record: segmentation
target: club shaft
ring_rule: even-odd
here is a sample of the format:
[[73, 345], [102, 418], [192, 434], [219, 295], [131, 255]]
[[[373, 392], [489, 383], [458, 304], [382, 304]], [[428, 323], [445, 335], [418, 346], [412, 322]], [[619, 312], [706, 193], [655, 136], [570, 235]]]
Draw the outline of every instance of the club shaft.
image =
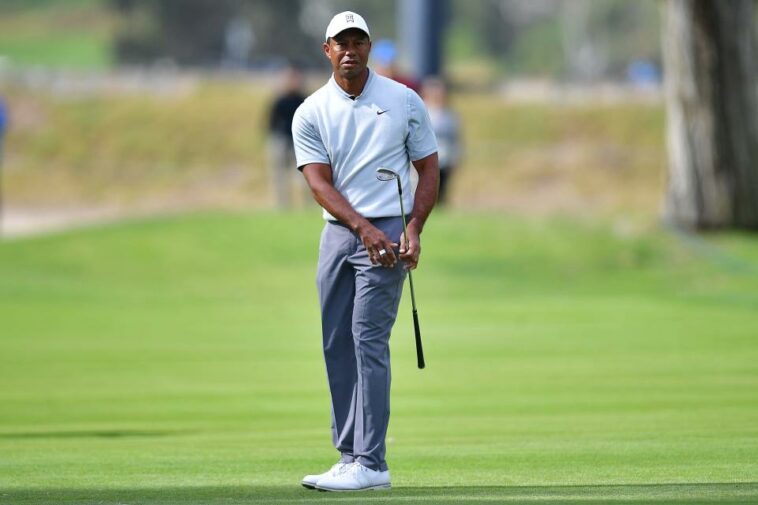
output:
[[[412, 305], [412, 309], [417, 357], [417, 365], [419, 369], [425, 368], [425, 362], [422, 345], [420, 328], [416, 304], [415, 297], [415, 292], [411, 270], [408, 270], [408, 276], [410, 288]], [[407, 230], [407, 226], [402, 193], [402, 185], [398, 176], [397, 181], [403, 226], [406, 252], [409, 248], [409, 244]]]
[[[409, 244], [407, 230], [407, 226], [403, 200], [402, 193], [402, 187], [399, 178], [397, 180], [398, 188], [401, 210], [401, 214], [403, 225], [405, 244], [405, 249], [408, 250], [409, 248]], [[415, 294], [411, 272], [409, 269], [408, 275], [410, 286], [412, 306], [414, 313], [416, 310]]]
[[402, 187], [399, 176], [396, 178], [397, 184], [400, 204], [401, 210], [401, 214], [403, 225], [405, 244], [406, 251], [409, 247], [407, 232], [407, 227], [404, 206], [402, 191]]

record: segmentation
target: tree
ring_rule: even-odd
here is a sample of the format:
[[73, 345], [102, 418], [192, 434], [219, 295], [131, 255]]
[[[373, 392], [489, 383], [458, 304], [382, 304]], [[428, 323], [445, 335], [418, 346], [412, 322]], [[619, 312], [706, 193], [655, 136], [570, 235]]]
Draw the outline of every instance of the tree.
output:
[[[306, 67], [329, 68], [321, 47], [326, 27], [333, 15], [343, 10], [355, 10], [369, 19], [372, 33], [376, 39], [393, 35], [395, 1], [379, 0], [107, 0], [117, 12], [118, 21], [114, 45], [118, 63], [141, 64], [167, 59], [181, 66], [216, 67], [235, 54], [234, 47], [239, 42], [243, 53], [236, 63], [260, 67], [281, 66], [285, 61]], [[242, 37], [242, 42], [231, 31]]]
[[663, 50], [666, 80], [667, 134], [669, 157], [669, 177], [664, 214], [667, 220], [678, 226], [693, 229], [721, 228], [730, 227], [758, 229], [758, 90], [756, 83], [758, 61], [755, 43], [754, 0], [666, 0], [663, 28]]
[[[325, 61], [321, 53], [320, 43], [323, 35], [314, 40], [299, 27], [299, 15], [304, 0], [184, 0], [110, 0], [113, 7], [118, 11], [120, 20], [115, 41], [116, 58], [121, 63], [148, 63], [167, 58], [182, 66], [198, 66], [213, 67], [222, 62], [227, 55], [231, 27], [241, 25], [250, 31], [248, 44], [256, 63], [266, 65], [286, 59], [299, 64]], [[323, 28], [328, 23], [328, 19], [323, 22]]]

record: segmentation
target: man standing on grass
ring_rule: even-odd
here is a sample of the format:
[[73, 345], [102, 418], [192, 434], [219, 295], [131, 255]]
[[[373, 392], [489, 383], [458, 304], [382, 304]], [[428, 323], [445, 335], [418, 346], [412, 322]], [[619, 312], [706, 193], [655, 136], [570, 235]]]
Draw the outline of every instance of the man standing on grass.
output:
[[[321, 236], [317, 280], [321, 310], [324, 354], [332, 406], [332, 439], [341, 459], [327, 472], [303, 478], [304, 487], [330, 491], [343, 491], [390, 488], [390, 477], [385, 457], [385, 440], [389, 418], [390, 369], [389, 336], [396, 317], [406, 271], [417, 266], [421, 250], [420, 235], [437, 198], [439, 172], [436, 141], [425, 106], [417, 94], [405, 86], [372, 72], [367, 66], [371, 44], [369, 28], [361, 15], [345, 11], [333, 17], [327, 28], [323, 49], [334, 71], [330, 80], [303, 103], [296, 113], [292, 129], [298, 168], [302, 171], [317, 202], [323, 207], [326, 223]], [[408, 248], [404, 247], [402, 216], [395, 186], [377, 181], [376, 170], [384, 166], [400, 174], [405, 209], [412, 209], [407, 222]], [[415, 195], [410, 190], [411, 161], [419, 175]]]

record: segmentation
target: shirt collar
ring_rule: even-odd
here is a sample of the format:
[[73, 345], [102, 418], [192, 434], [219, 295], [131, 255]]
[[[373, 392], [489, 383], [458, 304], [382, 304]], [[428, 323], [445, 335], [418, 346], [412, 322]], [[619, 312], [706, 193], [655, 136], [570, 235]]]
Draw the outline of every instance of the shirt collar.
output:
[[344, 97], [351, 100], [356, 100], [362, 96], [366, 94], [370, 86], [374, 80], [374, 72], [367, 67], [368, 73], [367, 80], [362, 91], [360, 95], [354, 96], [349, 94], [337, 84], [333, 73], [330, 78], [330, 82], [335, 89]]

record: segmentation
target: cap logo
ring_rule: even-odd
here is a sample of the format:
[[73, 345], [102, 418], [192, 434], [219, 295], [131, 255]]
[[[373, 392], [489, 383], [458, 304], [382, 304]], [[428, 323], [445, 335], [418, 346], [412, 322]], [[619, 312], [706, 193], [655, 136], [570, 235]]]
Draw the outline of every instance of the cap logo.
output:
[[354, 18], [353, 14], [346, 14], [345, 18], [347, 23], [354, 23]]

